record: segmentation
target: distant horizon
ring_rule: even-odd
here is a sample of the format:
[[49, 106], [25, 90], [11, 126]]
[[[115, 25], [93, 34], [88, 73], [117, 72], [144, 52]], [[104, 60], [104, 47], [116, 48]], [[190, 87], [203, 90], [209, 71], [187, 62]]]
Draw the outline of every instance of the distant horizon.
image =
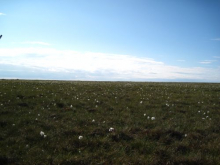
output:
[[110, 80], [112, 81], [108, 80], [80, 80], [74, 79], [76, 80], [66, 79], [36, 79], [32, 78], [34, 79], [28, 78], [0, 78], [1, 81], [8, 80], [13, 80], [20, 81], [18, 80], [25, 81], [65, 81], [72, 82], [76, 81], [81, 82], [122, 82], [127, 83], [125, 82], [129, 83], [129, 82], [133, 83], [137, 82], [138, 83], [201, 83], [210, 84], [214, 83], [215, 84], [219, 84], [220, 82], [214, 82], [192, 81], [177, 81], [179, 80], [171, 81], [166, 80], [162, 81], [158, 80], [150, 81], [152, 80], [147, 81], [146, 79], [146, 81], [142, 80], [144, 81], [132, 80]]

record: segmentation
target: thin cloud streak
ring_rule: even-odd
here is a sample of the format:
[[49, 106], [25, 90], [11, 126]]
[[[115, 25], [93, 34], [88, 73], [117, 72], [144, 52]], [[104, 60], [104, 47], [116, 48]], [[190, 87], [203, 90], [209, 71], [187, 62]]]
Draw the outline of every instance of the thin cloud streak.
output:
[[21, 44], [26, 44], [39, 45], [50, 46], [51, 44], [45, 42], [35, 41], [28, 41], [26, 42], [21, 42]]
[[216, 61], [217, 60], [205, 60], [198, 63], [205, 64], [210, 64]]
[[209, 64], [213, 62], [208, 61], [203, 61], [198, 63], [203, 64]]
[[[43, 70], [50, 73], [57, 72], [70, 73], [68, 74], [84, 73], [85, 76], [84, 79], [94, 77], [96, 81], [101, 78], [100, 75], [106, 79], [112, 80], [113, 79], [127, 80], [140, 79], [150, 80], [151, 79], [184, 79], [199, 80], [220, 81], [220, 75], [216, 73], [220, 73], [220, 67], [216, 68], [190, 67], [183, 67], [167, 65], [165, 63], [148, 58], [142, 58], [129, 55], [111, 54], [88, 52], [80, 52], [69, 50], [59, 50], [51, 48], [16, 48], [12, 49], [0, 49], [0, 57], [1, 59], [0, 64], [2, 64], [27, 67], [32, 68]], [[211, 62], [207, 60], [202, 62]]]
[[0, 16], [6, 15], [7, 14], [1, 13], [0, 12]]
[[214, 39], [210, 39], [216, 41], [220, 41], [220, 38], [216, 38]]

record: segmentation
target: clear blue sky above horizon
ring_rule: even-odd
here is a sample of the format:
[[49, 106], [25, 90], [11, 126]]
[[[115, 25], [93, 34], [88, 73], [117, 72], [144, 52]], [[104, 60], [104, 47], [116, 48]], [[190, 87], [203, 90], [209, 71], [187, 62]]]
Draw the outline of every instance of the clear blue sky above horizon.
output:
[[46, 79], [64, 79], [101, 80], [168, 81], [191, 81], [220, 82], [220, 0], [118, 0], [49, 0], [45, 1], [41, 0], [36, 1], [20, 0], [22, 1], [10, 0], [0, 0], [0, 32], [3, 36], [0, 42], [0, 78], [23, 78]]

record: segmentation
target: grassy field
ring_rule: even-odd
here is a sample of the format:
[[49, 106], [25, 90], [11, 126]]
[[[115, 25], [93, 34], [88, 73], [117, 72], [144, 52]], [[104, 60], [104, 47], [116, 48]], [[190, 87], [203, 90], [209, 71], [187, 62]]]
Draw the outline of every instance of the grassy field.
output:
[[220, 164], [220, 84], [186, 83], [148, 83], [126, 82], [83, 82], [77, 81], [73, 82], [57, 81], [0, 80], [0, 164], [127, 164], [147, 164], [151, 165], [162, 164], [188, 164]]

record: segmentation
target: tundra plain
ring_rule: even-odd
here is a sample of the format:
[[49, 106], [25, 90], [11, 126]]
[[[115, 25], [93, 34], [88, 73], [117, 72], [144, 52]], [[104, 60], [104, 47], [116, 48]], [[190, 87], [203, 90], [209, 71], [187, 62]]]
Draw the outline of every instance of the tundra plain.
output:
[[172, 165], [181, 164], [220, 164], [220, 83], [170, 83], [148, 82], [94, 82], [72, 81], [10, 80], [0, 80], [0, 160], [1, 164], [114, 164], [147, 164], [151, 165], [168, 164]]

